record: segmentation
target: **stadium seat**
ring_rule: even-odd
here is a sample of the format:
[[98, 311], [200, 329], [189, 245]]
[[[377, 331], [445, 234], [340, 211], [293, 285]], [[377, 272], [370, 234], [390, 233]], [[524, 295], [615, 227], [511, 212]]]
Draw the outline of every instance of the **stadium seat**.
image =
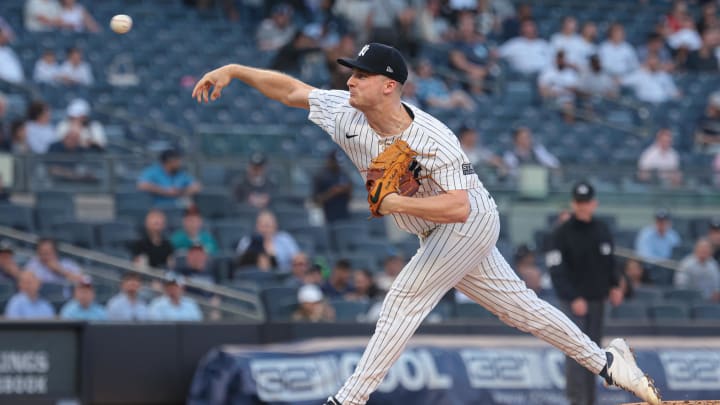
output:
[[654, 285], [661, 286], [671, 286], [673, 282], [675, 271], [669, 268], [661, 266], [653, 265], [646, 265], [646, 270], [650, 279]]
[[32, 207], [10, 204], [0, 204], [0, 212], [3, 212], [0, 216], [0, 225], [6, 226], [11, 228], [28, 232], [32, 232], [36, 230], [34, 215], [34, 211]]
[[365, 301], [334, 300], [330, 302], [335, 311], [337, 321], [343, 321], [354, 322], [358, 320], [358, 317], [367, 313], [369, 309], [369, 303]]
[[702, 304], [700, 305], [694, 305], [691, 309], [691, 317], [696, 320], [711, 320], [720, 321], [720, 304]]
[[117, 247], [127, 249], [130, 242], [139, 239], [140, 233], [135, 225], [125, 222], [108, 222], [97, 225], [97, 228], [99, 244], [104, 247]]
[[462, 302], [455, 304], [455, 318], [466, 320], [473, 319], [498, 319], [495, 315], [480, 305], [475, 303]]
[[627, 302], [615, 307], [610, 308], [610, 318], [618, 320], [647, 320], [647, 308], [645, 303], [637, 302]]
[[633, 295], [632, 302], [635, 302], [647, 304], [653, 304], [662, 301], [663, 297], [663, 291], [657, 288], [649, 287], [640, 287], [633, 290]]
[[682, 302], [686, 304], [691, 304], [704, 300], [700, 292], [700, 291], [692, 289], [672, 289], [664, 292], [664, 297], [666, 300], [670, 300]]
[[298, 304], [297, 297], [297, 289], [290, 287], [273, 287], [261, 291], [260, 296], [266, 312], [267, 319], [271, 321], [285, 321], [290, 320], [292, 313], [296, 309]]
[[241, 238], [250, 234], [251, 228], [247, 221], [224, 221], [220, 223], [215, 223], [212, 227], [212, 232], [217, 239], [220, 249], [234, 252]]
[[51, 235], [57, 240], [87, 248], [91, 248], [96, 245], [97, 241], [94, 224], [76, 221], [67, 221], [53, 224]]
[[680, 320], [684, 320], [689, 318], [687, 307], [679, 305], [669, 304], [659, 304], [657, 305], [653, 305], [648, 308], [648, 315], [650, 319], [657, 321]]
[[195, 204], [203, 216], [207, 218], [225, 218], [231, 216], [233, 212], [233, 208], [235, 204], [228, 193], [220, 192], [214, 193], [204, 192], [198, 194], [193, 197]]

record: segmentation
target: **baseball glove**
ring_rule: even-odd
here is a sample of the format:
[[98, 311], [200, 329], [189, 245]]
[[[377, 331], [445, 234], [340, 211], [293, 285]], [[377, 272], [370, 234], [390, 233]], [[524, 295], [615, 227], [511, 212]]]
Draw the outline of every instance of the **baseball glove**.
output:
[[415, 159], [419, 154], [411, 148], [406, 141], [398, 139], [372, 160], [366, 174], [366, 188], [368, 192], [368, 198], [369, 208], [373, 216], [380, 217], [379, 209], [383, 200], [388, 194], [395, 193], [405, 196], [412, 196], [417, 192], [420, 186], [419, 178], [420, 166]]

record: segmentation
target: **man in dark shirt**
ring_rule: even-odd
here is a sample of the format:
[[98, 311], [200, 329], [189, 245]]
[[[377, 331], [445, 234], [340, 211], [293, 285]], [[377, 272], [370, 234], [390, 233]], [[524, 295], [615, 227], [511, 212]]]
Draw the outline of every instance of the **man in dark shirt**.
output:
[[706, 109], [704, 114], [698, 121], [695, 133], [695, 143], [699, 149], [710, 152], [717, 151], [720, 149], [720, 90], [712, 93], [709, 97]]
[[246, 203], [256, 208], [261, 209], [265, 208], [270, 204], [271, 198], [271, 192], [276, 188], [276, 184], [267, 173], [266, 165], [267, 161], [266, 157], [260, 153], [254, 153], [251, 157], [244, 176], [234, 184], [234, 194], [237, 202], [242, 203]]
[[337, 151], [333, 151], [328, 155], [325, 166], [316, 176], [314, 183], [313, 198], [316, 203], [322, 205], [326, 222], [330, 223], [339, 220], [350, 218], [349, 206], [352, 192], [352, 184], [350, 179], [347, 175], [341, 168], [337, 159]]
[[172, 244], [167, 240], [163, 234], [166, 224], [166, 216], [160, 209], [152, 209], [147, 214], [145, 220], [145, 229], [141, 238], [133, 243], [131, 247], [131, 252], [133, 256], [133, 261], [137, 264], [146, 264], [153, 268], [172, 268], [174, 264], [173, 252], [174, 250]]
[[[555, 230], [552, 237], [551, 248], [546, 255], [546, 263], [549, 268], [555, 290], [561, 303], [561, 309], [596, 343], [601, 344], [604, 313], [604, 302], [609, 297], [612, 305], [619, 305], [622, 301], [623, 293], [619, 287], [620, 283], [619, 273], [615, 269], [613, 253], [614, 247], [612, 237], [607, 225], [593, 218], [597, 203], [592, 185], [586, 182], [581, 182], [573, 186], [572, 217]], [[567, 395], [570, 405], [595, 405], [595, 376], [583, 368], [570, 358], [566, 358]]]
[[347, 294], [353, 291], [353, 288], [351, 284], [352, 270], [350, 262], [345, 259], [339, 259], [333, 268], [328, 280], [322, 285], [322, 291], [328, 299], [342, 299]]

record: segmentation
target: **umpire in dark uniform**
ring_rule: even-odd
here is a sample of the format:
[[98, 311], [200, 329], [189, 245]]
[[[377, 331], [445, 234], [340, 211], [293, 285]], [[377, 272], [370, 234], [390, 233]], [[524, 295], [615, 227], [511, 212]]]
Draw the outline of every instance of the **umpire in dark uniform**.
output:
[[[602, 347], [604, 308], [605, 301], [609, 298], [613, 305], [620, 305], [623, 295], [619, 286], [620, 276], [615, 268], [613, 239], [607, 225], [593, 217], [597, 204], [594, 188], [587, 182], [579, 182], [572, 188], [572, 217], [553, 232], [550, 242], [549, 250], [546, 254], [546, 263], [551, 275], [554, 287], [560, 301], [561, 309], [594, 341]], [[566, 358], [566, 394], [571, 405], [594, 405], [596, 394], [596, 376], [582, 367], [570, 358]]]

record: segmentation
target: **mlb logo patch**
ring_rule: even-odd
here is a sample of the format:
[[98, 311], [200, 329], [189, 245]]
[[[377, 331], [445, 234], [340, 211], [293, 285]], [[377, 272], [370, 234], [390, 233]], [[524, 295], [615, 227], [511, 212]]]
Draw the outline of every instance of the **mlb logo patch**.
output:
[[462, 170], [464, 175], [476, 174], [473, 166], [469, 163], [465, 163], [463, 164], [462, 165]]

